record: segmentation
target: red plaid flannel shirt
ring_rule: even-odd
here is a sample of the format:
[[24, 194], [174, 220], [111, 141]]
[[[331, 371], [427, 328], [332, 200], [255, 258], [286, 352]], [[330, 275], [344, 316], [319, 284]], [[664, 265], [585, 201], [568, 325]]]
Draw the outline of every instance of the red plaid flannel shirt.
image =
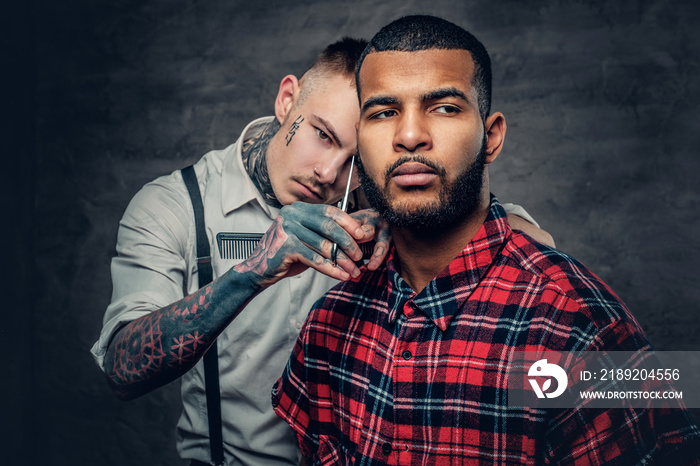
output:
[[541, 410], [507, 406], [506, 362], [513, 351], [632, 351], [649, 349], [649, 343], [635, 320], [617, 296], [597, 277], [572, 258], [510, 229], [503, 210], [494, 197], [485, 224], [457, 258], [418, 295], [398, 275], [392, 254], [385, 269], [361, 274], [357, 279], [339, 284], [316, 303], [300, 335], [287, 367], [273, 390], [274, 410], [294, 428], [303, 454], [318, 464], [425, 464], [448, 465], [479, 464], [640, 464], [664, 457], [664, 464], [687, 464], [697, 459], [700, 433], [687, 412], [680, 409], [575, 409]]

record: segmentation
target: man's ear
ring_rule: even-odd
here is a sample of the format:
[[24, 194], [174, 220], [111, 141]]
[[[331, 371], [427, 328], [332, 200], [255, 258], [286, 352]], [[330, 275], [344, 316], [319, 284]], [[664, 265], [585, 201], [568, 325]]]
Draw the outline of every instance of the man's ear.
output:
[[507, 127], [505, 118], [503, 114], [499, 112], [496, 112], [486, 118], [485, 125], [485, 130], [487, 139], [486, 148], [486, 164], [493, 162], [499, 154], [502, 149], [504, 143]]
[[287, 75], [281, 80], [279, 90], [275, 102], [275, 115], [281, 125], [298, 97], [300, 88], [299, 83], [296, 77], [292, 75]]

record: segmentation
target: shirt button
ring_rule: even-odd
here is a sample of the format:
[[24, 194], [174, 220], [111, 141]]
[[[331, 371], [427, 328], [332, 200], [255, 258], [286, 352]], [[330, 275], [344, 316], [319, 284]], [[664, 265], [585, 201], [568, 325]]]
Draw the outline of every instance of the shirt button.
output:
[[392, 447], [390, 443], [385, 443], [382, 445], [382, 449], [383, 453], [387, 455], [391, 453], [392, 449]]
[[410, 360], [412, 356], [412, 355], [411, 351], [407, 350], [404, 350], [402, 354], [402, 357], [406, 360]]

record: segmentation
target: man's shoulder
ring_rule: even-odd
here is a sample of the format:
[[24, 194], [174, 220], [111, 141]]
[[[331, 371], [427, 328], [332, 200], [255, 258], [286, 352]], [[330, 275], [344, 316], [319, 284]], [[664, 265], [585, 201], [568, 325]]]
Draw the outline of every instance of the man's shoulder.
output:
[[597, 275], [577, 259], [559, 250], [537, 242], [525, 235], [514, 231], [503, 251], [504, 256], [511, 266], [530, 276], [529, 280], [541, 289], [554, 293], [576, 305], [579, 311], [601, 326], [611, 321], [634, 319], [619, 296]]

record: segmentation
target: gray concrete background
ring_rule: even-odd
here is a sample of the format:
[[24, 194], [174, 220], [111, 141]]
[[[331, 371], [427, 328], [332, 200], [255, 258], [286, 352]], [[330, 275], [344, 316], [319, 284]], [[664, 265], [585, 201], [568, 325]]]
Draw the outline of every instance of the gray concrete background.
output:
[[208, 150], [228, 146], [250, 119], [271, 113], [278, 82], [286, 73], [300, 74], [322, 46], [344, 35], [370, 36], [391, 19], [410, 13], [435, 13], [470, 29], [487, 45], [494, 63], [494, 109], [505, 113], [509, 127], [504, 151], [491, 168], [492, 188], [501, 201], [520, 202], [555, 238], [559, 248], [581, 260], [610, 284], [630, 307], [658, 350], [700, 350], [699, 289], [696, 265], [700, 261], [697, 175], [700, 89], [698, 82], [700, 8], [698, 2], [650, 0], [594, 1], [324, 1], [122, 0], [109, 2], [81, 0], [59, 2], [39, 0], [2, 6], [3, 62], [6, 111], [2, 130], [7, 178], [2, 188], [7, 222], [2, 230], [9, 260], [9, 288], [0, 323], [0, 344], [6, 365], [0, 426], [1, 464], [104, 465], [177, 465], [173, 431], [179, 412], [176, 383], [133, 402], [116, 401], [88, 353], [98, 334], [110, 295], [109, 262], [114, 252], [117, 224], [130, 198], [145, 182], [196, 160]]

